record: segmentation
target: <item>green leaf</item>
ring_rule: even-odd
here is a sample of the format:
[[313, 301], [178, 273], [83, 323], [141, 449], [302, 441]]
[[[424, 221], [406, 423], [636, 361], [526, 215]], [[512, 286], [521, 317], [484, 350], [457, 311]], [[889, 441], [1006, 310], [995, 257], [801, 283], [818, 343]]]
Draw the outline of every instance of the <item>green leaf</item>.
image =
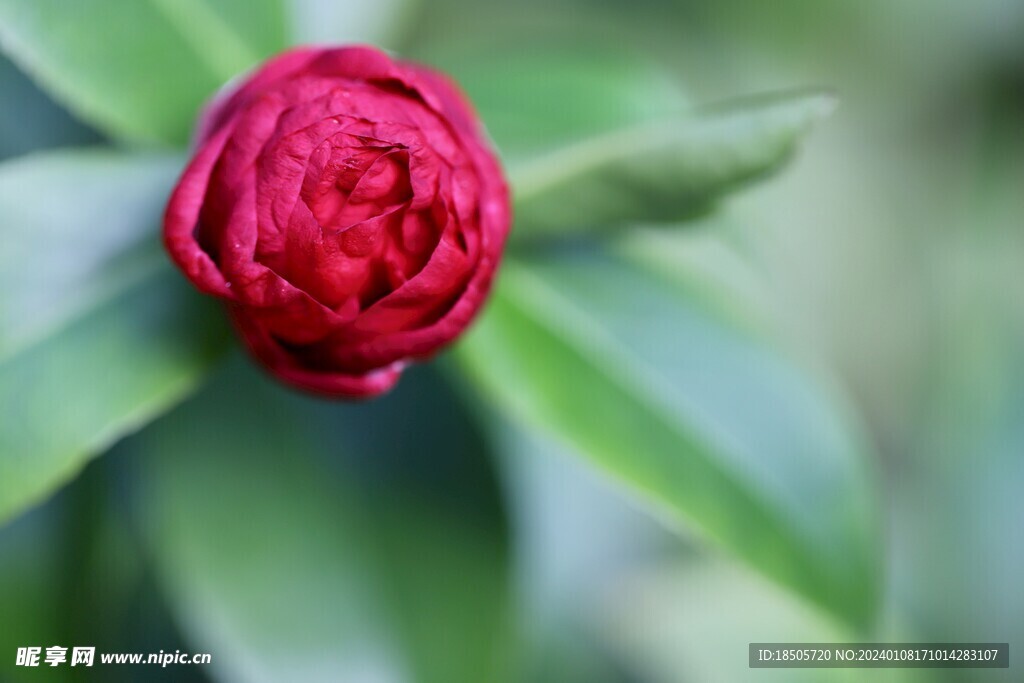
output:
[[70, 6], [62, 0], [0, 0], [0, 47], [57, 100], [91, 124], [117, 138], [146, 143], [185, 143], [200, 104], [227, 80], [285, 46], [283, 12], [278, 0], [140, 0], [126, 3], [115, 0], [83, 0]]
[[566, 42], [564, 35], [559, 35], [558, 46], [521, 44], [453, 47], [447, 44], [439, 51], [427, 54], [427, 59], [455, 77], [467, 93], [507, 162], [531, 158], [540, 153], [626, 126], [684, 111], [687, 103], [679, 83], [656, 64], [628, 52], [612, 49], [604, 43]]
[[[4, 616], [5, 629], [0, 629], [0, 649], [13, 655], [0, 661], [0, 676], [5, 683], [31, 681], [39, 676], [38, 669], [15, 666], [14, 651], [27, 645], [62, 644], [70, 649], [74, 644], [94, 646], [98, 652], [128, 652], [187, 651], [173, 628], [153, 582], [135, 530], [123, 486], [123, 474], [126, 469], [115, 455], [92, 464], [75, 481], [40, 506], [0, 529], [0, 611]], [[206, 667], [189, 667], [189, 671], [175, 672], [175, 683], [209, 682], [200, 672]], [[112, 680], [108, 673], [95, 678], [74, 676], [83, 680]]]
[[200, 305], [179, 276], [165, 267], [138, 285], [120, 294], [45, 340], [0, 361], [0, 408], [5, 416], [0, 428], [0, 520], [6, 519], [72, 478], [90, 457], [102, 452], [113, 442], [154, 418], [191, 391], [222, 353], [225, 336], [216, 311]]
[[159, 268], [166, 260], [153, 248], [163, 206], [181, 166], [181, 157], [157, 155], [131, 156], [104, 150], [81, 150], [42, 153], [0, 164], [0, 211], [4, 217], [0, 247], [0, 360], [64, 325]]
[[60, 589], [67, 565], [63, 562], [61, 542], [66, 539], [59, 515], [50, 510], [41, 510], [35, 514], [27, 516], [0, 530], [0, 611], [4, 616], [5, 628], [0, 629], [0, 651], [12, 654], [0, 663], [0, 674], [5, 682], [20, 683], [31, 680], [30, 668], [16, 666], [14, 655], [18, 647], [51, 642], [63, 635], [62, 620], [53, 618], [67, 607], [59, 603]]
[[41, 148], [76, 146], [99, 142], [100, 138], [96, 133], [75, 120], [64, 110], [51, 101], [9, 60], [0, 55], [0, 91], [3, 95], [4, 105], [0, 110], [0, 160]]
[[548, 681], [556, 670], [558, 683], [622, 683], [623, 669], [604, 643], [596, 641], [592, 609], [625, 571], [679, 548], [680, 540], [631, 502], [623, 499], [619, 487], [570, 451], [538, 431], [522, 429], [484, 403], [476, 401], [499, 459], [515, 541], [517, 577], [517, 614], [525, 636], [520, 656], [521, 681]]
[[752, 98], [701, 111], [689, 117], [638, 124], [575, 143], [513, 167], [510, 172], [515, 193], [516, 234], [519, 239], [584, 230], [601, 230], [628, 222], [680, 220], [705, 211], [714, 200], [748, 182], [775, 171], [786, 162], [811, 124], [832, 110], [834, 98], [821, 93], [777, 95]]
[[0, 254], [0, 410], [5, 416], [0, 425], [0, 521], [37, 501], [72, 477], [92, 457], [184, 396], [222, 352], [226, 336], [220, 313], [198, 297], [170, 267], [152, 237], [157, 230], [160, 212], [179, 161], [161, 157], [131, 157], [105, 152], [64, 152], [23, 158], [0, 166], [0, 211], [5, 217]]
[[541, 260], [528, 266], [513, 260], [504, 265], [501, 282], [483, 318], [460, 347], [459, 354], [471, 376], [502, 406], [524, 423], [548, 431], [629, 488], [669, 522], [684, 520], [754, 567], [848, 621], [863, 627], [870, 619], [876, 605], [878, 552], [863, 443], [826, 392], [768, 345], [713, 315], [706, 305], [694, 305], [682, 290], [611, 257]]
[[[315, 681], [371, 680], [452, 683], [500, 680], [501, 649], [505, 639], [506, 580], [504, 527], [493, 525], [493, 497], [484, 505], [470, 500], [480, 493], [473, 470], [487, 463], [478, 440], [444, 387], [407, 377], [392, 394], [371, 404], [351, 405], [297, 397], [245, 365], [234, 362], [196, 398], [127, 442], [144, 472], [142, 486], [148, 544], [173, 610], [194, 649], [215, 652], [212, 672], [218, 680]], [[453, 450], [473, 459], [467, 478], [465, 469], [452, 463]]]

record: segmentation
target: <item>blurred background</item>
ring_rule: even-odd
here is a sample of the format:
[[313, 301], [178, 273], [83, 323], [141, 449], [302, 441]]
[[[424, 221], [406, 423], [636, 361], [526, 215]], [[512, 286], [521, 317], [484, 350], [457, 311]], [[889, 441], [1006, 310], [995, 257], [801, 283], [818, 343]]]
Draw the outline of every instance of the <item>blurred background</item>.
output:
[[[1024, 103], [1024, 4], [1014, 0], [866, 2], [613, 0], [378, 0], [372, 3], [296, 0], [265, 16], [230, 0], [182, 3], [160, 1], [165, 22], [204, 40], [198, 29], [236, 20], [261, 57], [290, 42], [369, 41], [451, 73], [471, 95], [517, 182], [532, 159], [608, 130], [740, 96], [813, 87], [834, 92], [839, 107], [814, 127], [786, 168], [677, 223], [641, 221], [555, 244], [515, 243], [496, 308], [456, 350], [409, 372], [392, 394], [368, 404], [333, 404], [295, 395], [263, 376], [235, 351], [184, 380], [176, 397], [77, 448], [51, 486], [8, 513], [0, 534], [0, 680], [335, 681], [511, 681], [676, 683], [688, 681], [1020, 681], [1019, 665], [1007, 670], [749, 670], [746, 644], [757, 641], [1010, 642], [1012, 665], [1024, 643]], [[166, 72], [159, 53], [139, 66], [141, 11], [129, 3], [0, 3], [0, 180], [10, 181], [18, 164], [76, 146], [172, 157], [157, 173], [164, 189], [180, 166], [192, 111], [219, 83]], [[723, 442], [736, 442], [742, 484], [705, 485], [687, 469], [649, 470], [648, 454], [677, 452], [649, 432], [628, 392], [606, 399], [586, 370], [590, 347], [553, 350], [513, 314], [536, 299], [541, 321], [564, 297], [640, 358], [626, 373], [653, 366], [640, 395], [676, 381]], [[44, 413], [46, 429], [61, 433], [67, 410], [118, 390], [18, 355], [29, 345], [13, 324], [48, 314], [37, 306], [19, 317], [17, 287], [34, 255], [18, 251], [18, 226], [30, 225], [17, 201], [60, 204], [61, 186], [48, 185], [50, 194], [0, 193], [0, 343], [0, 460], [32, 461], [21, 425]], [[13, 666], [18, 646], [91, 645], [104, 652], [210, 652], [210, 666], [31, 669]], [[105, 52], [138, 65], [151, 89], [193, 88], [176, 115], [135, 130], [137, 84], [117, 69], [60, 75], [60, 60], [79, 49], [81, 70]], [[781, 499], [776, 527], [742, 493], [750, 488]], [[155, 236], [163, 190], [156, 191], [133, 229]], [[661, 304], [646, 278], [671, 283], [679, 302]], [[825, 540], [787, 545], [787, 529], [805, 527]], [[583, 318], [567, 314], [551, 337], [570, 338]], [[836, 578], [808, 588], [819, 564]], [[233, 65], [230, 44], [212, 56]], [[177, 282], [189, 305], [203, 303]], [[620, 366], [610, 351], [597, 366]], [[93, 26], [87, 38], [67, 27]]]

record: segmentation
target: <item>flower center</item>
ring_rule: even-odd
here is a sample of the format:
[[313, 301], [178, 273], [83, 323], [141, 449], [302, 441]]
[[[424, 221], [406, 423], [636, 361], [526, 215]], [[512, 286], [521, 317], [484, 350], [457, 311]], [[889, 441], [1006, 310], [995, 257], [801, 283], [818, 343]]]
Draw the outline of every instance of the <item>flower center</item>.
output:
[[413, 197], [409, 179], [408, 152], [402, 148], [389, 146], [363, 146], [354, 148], [334, 148], [318, 176], [314, 175], [318, 170], [313, 164], [302, 189], [301, 197], [310, 209], [325, 234], [335, 234], [354, 225], [397, 208]]

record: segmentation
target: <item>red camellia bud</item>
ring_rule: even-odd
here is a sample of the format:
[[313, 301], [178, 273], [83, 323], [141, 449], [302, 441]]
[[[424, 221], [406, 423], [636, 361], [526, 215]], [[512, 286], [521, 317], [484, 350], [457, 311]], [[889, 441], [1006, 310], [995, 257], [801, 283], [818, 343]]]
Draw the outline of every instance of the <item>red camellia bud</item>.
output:
[[300, 388], [335, 396], [365, 398], [390, 389], [408, 362], [428, 357], [459, 335], [476, 315], [490, 287], [510, 225], [508, 192], [501, 168], [472, 109], [453, 83], [427, 68], [395, 61], [372, 47], [349, 47], [330, 49], [297, 49], [277, 56], [208, 107], [199, 124], [197, 151], [173, 192], [165, 215], [164, 242], [174, 262], [200, 290], [225, 300], [239, 332], [255, 357], [280, 379]]

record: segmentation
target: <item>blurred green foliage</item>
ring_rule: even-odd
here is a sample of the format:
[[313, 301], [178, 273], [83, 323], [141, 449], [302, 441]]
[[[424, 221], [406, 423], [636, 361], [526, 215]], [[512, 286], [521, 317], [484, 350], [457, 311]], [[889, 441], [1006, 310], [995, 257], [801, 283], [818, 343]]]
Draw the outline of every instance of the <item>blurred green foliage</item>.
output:
[[[747, 642], [797, 640], [1010, 641], [1012, 653], [1024, 646], [1024, 299], [1020, 297], [1024, 204], [1024, 6], [1012, 0], [835, 3], [666, 0], [467, 1], [156, 0], [134, 3], [0, 0], [0, 317], [0, 680], [63, 679], [69, 671], [14, 668], [17, 646], [92, 645], [109, 652], [188, 650], [214, 654], [210, 667], [96, 667], [75, 680], [358, 681], [646, 681], [821, 680], [820, 672], [747, 670]], [[184, 157], [151, 148], [184, 148], [198, 105], [230, 78], [288, 44], [368, 40], [449, 71], [466, 88], [503, 153], [517, 191], [516, 241], [492, 301], [471, 334], [438, 363], [411, 371], [392, 394], [370, 404], [331, 404], [293, 395], [232, 354], [222, 316], [166, 266], [155, 241], [162, 204]], [[805, 86], [833, 89], [842, 103], [779, 178], [749, 189], [745, 183], [784, 166], [822, 102], [797, 93]], [[971, 681], [976, 671], [849, 671], [827, 680]], [[985, 680], [1017, 680], [1013, 670], [985, 672]], [[727, 112], [704, 104], [736, 101]]]
[[751, 342], [687, 302], [686, 293], [615, 258], [561, 254], [561, 258], [534, 258], [531, 267], [508, 258], [501, 285], [485, 317], [460, 348], [473, 378], [497, 397], [500, 406], [530, 425], [561, 437], [604, 469], [648, 496], [671, 524], [681, 515], [756, 567], [861, 628], [871, 624], [877, 592], [874, 505], [861, 459], [864, 453], [848, 425], [824, 408], [822, 393], [760, 341]]

